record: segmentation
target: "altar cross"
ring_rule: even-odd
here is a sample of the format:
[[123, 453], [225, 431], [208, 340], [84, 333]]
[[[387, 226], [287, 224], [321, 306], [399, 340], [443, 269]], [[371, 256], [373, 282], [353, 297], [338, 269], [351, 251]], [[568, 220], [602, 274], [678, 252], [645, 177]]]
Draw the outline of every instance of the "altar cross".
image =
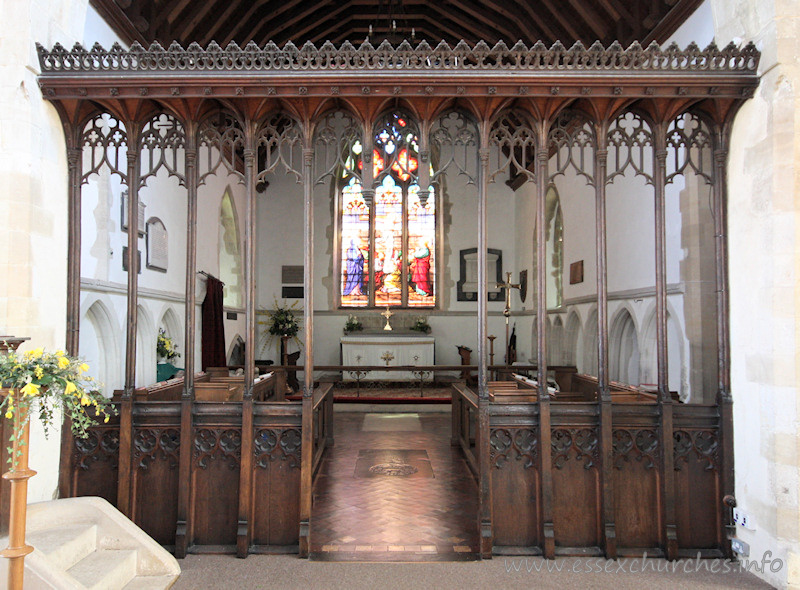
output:
[[392, 328], [389, 322], [390, 317], [394, 315], [394, 311], [393, 313], [388, 306], [387, 306], [385, 311], [380, 314], [381, 316], [385, 317], [386, 321], [386, 323], [383, 329], [386, 331], [390, 331], [393, 329]]

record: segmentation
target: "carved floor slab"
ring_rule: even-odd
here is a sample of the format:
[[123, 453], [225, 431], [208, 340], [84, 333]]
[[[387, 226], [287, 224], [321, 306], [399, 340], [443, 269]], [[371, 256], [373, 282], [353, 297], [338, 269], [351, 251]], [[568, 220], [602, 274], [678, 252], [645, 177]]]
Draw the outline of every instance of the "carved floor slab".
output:
[[427, 452], [423, 450], [401, 450], [361, 449], [355, 466], [354, 477], [359, 478], [391, 477], [402, 478], [434, 478], [434, 473]]

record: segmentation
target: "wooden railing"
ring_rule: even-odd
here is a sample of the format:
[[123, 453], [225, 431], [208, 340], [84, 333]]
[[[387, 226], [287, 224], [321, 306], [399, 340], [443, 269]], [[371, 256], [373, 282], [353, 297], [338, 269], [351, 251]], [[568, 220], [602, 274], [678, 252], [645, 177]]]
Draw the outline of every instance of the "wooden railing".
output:
[[478, 420], [478, 399], [476, 394], [463, 382], [453, 384], [451, 388], [452, 394], [451, 402], [452, 406], [452, 432], [451, 445], [460, 447], [473, 476], [478, 477], [479, 471], [477, 452]]
[[313, 442], [314, 447], [313, 458], [313, 466], [312, 473], [316, 476], [326, 448], [332, 447], [334, 443], [333, 428], [333, 387], [332, 383], [322, 383], [319, 387], [315, 388], [312, 402], [314, 431]]

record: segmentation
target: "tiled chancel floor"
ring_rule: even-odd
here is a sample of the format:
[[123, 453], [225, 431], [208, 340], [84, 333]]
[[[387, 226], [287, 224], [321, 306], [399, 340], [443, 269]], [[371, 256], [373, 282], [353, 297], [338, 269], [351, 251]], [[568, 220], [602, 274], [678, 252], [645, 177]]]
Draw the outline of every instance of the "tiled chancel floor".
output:
[[[336, 412], [334, 421], [335, 446], [328, 450], [315, 485], [311, 525], [311, 559], [375, 561], [422, 561], [475, 559], [478, 549], [477, 516], [477, 486], [457, 448], [450, 447], [450, 418], [448, 414], [369, 414]], [[370, 457], [379, 467], [389, 465], [385, 471], [403, 471], [392, 469], [392, 462], [404, 459], [419, 470], [407, 475], [382, 475], [368, 472]], [[428, 459], [434, 477], [426, 474]]]

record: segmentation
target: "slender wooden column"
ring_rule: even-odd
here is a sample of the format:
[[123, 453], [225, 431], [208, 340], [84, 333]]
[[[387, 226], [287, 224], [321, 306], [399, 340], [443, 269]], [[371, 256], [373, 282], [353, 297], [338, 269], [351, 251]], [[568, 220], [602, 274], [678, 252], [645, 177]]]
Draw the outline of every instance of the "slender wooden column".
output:
[[68, 224], [67, 295], [67, 321], [66, 348], [67, 354], [75, 357], [79, 352], [80, 306], [81, 241], [81, 186], [82, 148], [74, 146], [77, 142], [69, 128], [66, 134], [68, 145], [67, 150], [68, 172]]
[[[375, 219], [376, 215], [374, 195], [375, 195], [373, 172], [373, 155], [374, 145], [371, 122], [367, 121], [363, 126], [362, 143], [362, 169], [361, 173], [362, 179], [362, 197], [370, 211], [369, 222], [369, 263], [368, 272], [369, 282], [368, 297], [369, 307], [374, 307], [376, 298], [375, 287], [375, 251], [376, 229]], [[336, 279], [341, 282], [341, 276]]]
[[488, 295], [487, 260], [488, 256], [488, 169], [490, 153], [489, 142], [489, 121], [483, 120], [481, 124], [481, 146], [479, 150], [478, 187], [478, 288], [477, 348], [478, 362], [478, 408], [476, 442], [479, 465], [479, 517], [480, 553], [482, 558], [491, 559], [493, 542], [492, 519], [492, 501], [491, 478], [489, 404], [487, 351]]
[[[255, 375], [255, 328], [256, 324], [255, 307], [256, 235], [256, 209], [255, 172], [256, 162], [255, 135], [254, 130], [248, 130], [246, 137], [247, 147], [244, 151], [244, 161], [245, 169], [244, 173], [247, 201], [245, 215], [245, 309], [246, 331], [245, 363], [244, 371], [245, 379], [244, 396], [252, 397], [253, 382]], [[251, 127], [252, 123], [248, 122], [247, 128]]]
[[604, 526], [604, 548], [606, 558], [615, 559], [617, 555], [614, 506], [613, 465], [613, 408], [609, 391], [608, 374], [608, 303], [607, 280], [606, 205], [607, 170], [607, 137], [609, 122], [604, 120], [595, 125], [596, 139], [594, 166], [594, 174], [596, 205], [596, 243], [598, 334], [598, 383], [599, 431], [601, 462], [601, 493], [602, 503], [601, 510]]
[[551, 559], [555, 557], [555, 545], [552, 508], [553, 496], [550, 401], [547, 391], [546, 328], [546, 248], [544, 227], [546, 222], [546, 196], [549, 180], [548, 160], [549, 160], [548, 140], [550, 121], [545, 119], [538, 123], [536, 174], [537, 192], [535, 239], [535, 249], [534, 253], [537, 269], [537, 376], [541, 450], [540, 454], [541, 515], [544, 558]]
[[[68, 237], [67, 280], [67, 321], [66, 350], [69, 355], [76, 357], [79, 353], [80, 303], [81, 245], [81, 196], [82, 150], [78, 145], [77, 130], [70, 125], [65, 125], [65, 135], [67, 142], [68, 180]], [[62, 498], [74, 496], [75, 492], [72, 488], [73, 455], [72, 451], [74, 440], [69, 419], [65, 419], [62, 425], [59, 479], [59, 494]]]
[[138, 314], [138, 201], [140, 154], [139, 135], [141, 127], [138, 121], [125, 121], [127, 133], [128, 147], [127, 157], [128, 213], [128, 244], [127, 261], [128, 269], [125, 380], [120, 412], [120, 432], [118, 474], [117, 507], [126, 517], [132, 517], [132, 470], [133, 464], [132, 449], [133, 427], [132, 419], [136, 369], [136, 345]]
[[722, 450], [721, 461], [721, 482], [723, 501], [726, 507], [722, 508], [722, 529], [719, 534], [726, 557], [732, 557], [730, 539], [736, 536], [736, 528], [732, 518], [733, 499], [735, 495], [735, 486], [733, 436], [733, 401], [731, 393], [730, 378], [729, 303], [728, 278], [727, 205], [727, 163], [729, 144], [729, 127], [727, 123], [718, 126], [715, 130], [713, 204], [715, 227], [717, 342], [718, 354], [718, 390], [716, 396], [720, 422], [720, 438]]
[[175, 541], [175, 555], [179, 558], [184, 558], [191, 540], [190, 493], [191, 487], [191, 467], [193, 439], [193, 420], [192, 411], [194, 395], [195, 354], [196, 346], [196, 256], [197, 234], [197, 194], [198, 180], [197, 157], [197, 126], [191, 121], [186, 127], [185, 172], [187, 192], [187, 245], [185, 279], [185, 369], [184, 388], [181, 398], [181, 419], [179, 460], [177, 519]]
[[658, 373], [658, 394], [661, 418], [662, 468], [662, 487], [663, 541], [667, 559], [673, 560], [677, 558], [677, 536], [675, 498], [673, 444], [673, 407], [668, 383], [667, 328], [666, 260], [665, 198], [667, 149], [666, 140], [667, 122], [658, 122], [654, 129], [654, 146], [655, 164], [654, 175], [655, 199], [656, 322]]
[[314, 417], [313, 411], [313, 289], [314, 219], [312, 173], [314, 151], [311, 147], [312, 131], [307, 128], [305, 146], [303, 150], [304, 227], [304, 317], [305, 351], [304, 382], [302, 402], [302, 429], [299, 551], [301, 557], [307, 557], [310, 550], [310, 522], [312, 498]]
[[250, 540], [250, 527], [249, 516], [251, 512], [253, 468], [253, 447], [254, 443], [253, 420], [253, 401], [252, 392], [255, 373], [255, 281], [256, 199], [255, 182], [256, 168], [255, 130], [252, 121], [246, 124], [246, 147], [244, 151], [245, 181], [247, 200], [245, 219], [245, 278], [246, 292], [245, 313], [246, 319], [245, 384], [242, 406], [241, 447], [237, 541], [237, 557], [244, 558], [248, 556]]
[[196, 335], [196, 283], [197, 211], [198, 172], [197, 163], [198, 152], [197, 145], [197, 127], [193, 122], [186, 126], [185, 173], [187, 192], [187, 239], [185, 293], [185, 355], [184, 364], [185, 368], [184, 389], [183, 395], [191, 397], [194, 386]]
[[136, 344], [138, 313], [138, 235], [138, 209], [139, 169], [140, 155], [139, 136], [140, 126], [138, 122], [125, 122], [128, 143], [127, 162], [128, 213], [127, 292], [126, 350], [125, 369], [125, 377], [123, 397], [131, 397], [135, 386], [136, 364]]

